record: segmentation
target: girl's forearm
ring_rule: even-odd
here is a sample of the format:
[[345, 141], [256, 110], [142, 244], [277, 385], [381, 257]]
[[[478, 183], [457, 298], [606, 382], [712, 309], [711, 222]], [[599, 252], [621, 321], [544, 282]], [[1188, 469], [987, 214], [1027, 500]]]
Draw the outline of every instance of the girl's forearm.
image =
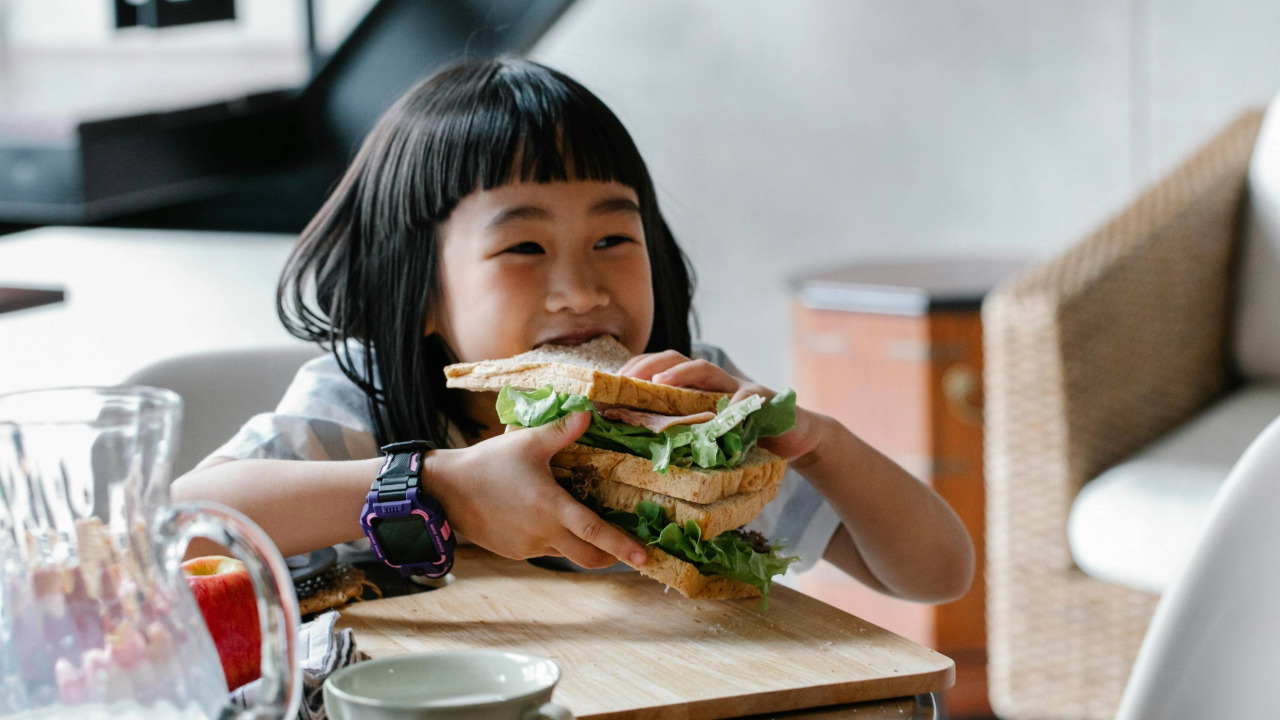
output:
[[[171, 487], [172, 501], [211, 500], [237, 509], [263, 528], [285, 557], [364, 537], [359, 522], [359, 513], [371, 484], [383, 460], [376, 458], [367, 460], [317, 462], [262, 459], [232, 460], [196, 469], [174, 481]], [[189, 556], [218, 552], [211, 543], [193, 541]]]
[[974, 551], [966, 530], [952, 509], [932, 490], [831, 418], [812, 414], [821, 436], [814, 450], [793, 462], [793, 466], [826, 497], [841, 519], [854, 547], [828, 553], [828, 558], [856, 576], [871, 574], [875, 583], [891, 594], [916, 601], [941, 602], [962, 596], [971, 583], [974, 569]]

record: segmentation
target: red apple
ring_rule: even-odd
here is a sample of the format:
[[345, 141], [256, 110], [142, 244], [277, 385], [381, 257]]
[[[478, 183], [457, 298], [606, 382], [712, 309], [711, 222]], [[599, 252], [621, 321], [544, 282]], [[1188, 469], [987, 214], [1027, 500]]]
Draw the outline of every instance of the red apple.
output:
[[224, 556], [204, 556], [185, 561], [182, 565], [187, 584], [195, 598], [217, 649], [229, 690], [233, 690], [260, 677], [261, 662], [261, 637], [257, 600], [248, 571], [242, 561]]

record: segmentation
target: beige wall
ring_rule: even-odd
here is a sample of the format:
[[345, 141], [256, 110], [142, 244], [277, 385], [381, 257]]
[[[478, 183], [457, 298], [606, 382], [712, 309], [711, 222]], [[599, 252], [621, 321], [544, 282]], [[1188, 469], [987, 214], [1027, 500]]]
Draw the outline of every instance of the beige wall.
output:
[[698, 302], [706, 339], [725, 346], [746, 371], [775, 386], [789, 381], [788, 277], [851, 260], [977, 252], [1042, 257], [1059, 250], [1106, 217], [1159, 169], [1166, 167], [1245, 105], [1262, 103], [1280, 88], [1280, 4], [1269, 0], [981, 0], [812, 0], [806, 3], [753, 0], [580, 0], [535, 51], [535, 57], [570, 73], [602, 96], [633, 133], [655, 176], [666, 214], [701, 274]]

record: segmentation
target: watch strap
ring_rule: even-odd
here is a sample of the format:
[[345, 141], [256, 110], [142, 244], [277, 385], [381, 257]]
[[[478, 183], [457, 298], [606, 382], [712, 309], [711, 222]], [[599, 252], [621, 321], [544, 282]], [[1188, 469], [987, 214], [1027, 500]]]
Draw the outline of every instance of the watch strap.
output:
[[402, 502], [417, 492], [420, 484], [422, 455], [427, 451], [437, 449], [433, 443], [426, 441], [407, 441], [385, 445], [381, 448], [386, 455], [383, 464], [371, 488], [371, 492], [376, 492], [376, 502]]

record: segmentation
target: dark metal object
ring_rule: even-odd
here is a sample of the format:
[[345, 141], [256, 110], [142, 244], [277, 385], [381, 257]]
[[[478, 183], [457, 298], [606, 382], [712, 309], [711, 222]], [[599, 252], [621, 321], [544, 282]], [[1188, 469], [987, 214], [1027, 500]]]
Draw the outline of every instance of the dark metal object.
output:
[[66, 298], [63, 289], [57, 288], [0, 287], [0, 313], [22, 310], [60, 302]]
[[928, 693], [915, 696], [799, 710], [742, 717], [738, 720], [939, 720], [944, 716], [939, 711], [933, 695]]
[[85, 120], [68, 129], [39, 138], [13, 139], [0, 135], [0, 221], [36, 223], [90, 223], [144, 209], [228, 191], [244, 176], [303, 161], [309, 153], [296, 129], [302, 120], [289, 92], [276, 92], [247, 96], [212, 105], [105, 120]]
[[337, 560], [337, 551], [331, 547], [326, 547], [307, 553], [286, 558], [286, 563], [289, 568], [291, 577], [295, 584], [299, 584], [318, 576], [336, 564]]
[[9, 125], [0, 116], [0, 224], [111, 224], [124, 226], [297, 232], [312, 217], [376, 118], [403, 92], [438, 67], [462, 57], [483, 58], [528, 51], [573, 0], [380, 0], [331, 56], [321, 59], [310, 39], [314, 75], [305, 87], [233, 97], [203, 106], [102, 119], [66, 118], [37, 127]]
[[304, 0], [305, 24], [309, 65], [311, 73], [314, 76], [320, 68], [322, 60], [318, 47], [316, 28], [316, 16], [314, 0]]
[[140, 26], [158, 28], [214, 21], [235, 20], [235, 0], [115, 0], [115, 24], [117, 28]]
[[318, 120], [326, 140], [333, 140], [331, 148], [345, 163], [379, 115], [416, 82], [447, 62], [466, 57], [476, 59], [527, 52], [571, 3], [562, 0], [385, 0], [378, 3], [327, 61], [303, 93], [301, 101], [308, 119]]

